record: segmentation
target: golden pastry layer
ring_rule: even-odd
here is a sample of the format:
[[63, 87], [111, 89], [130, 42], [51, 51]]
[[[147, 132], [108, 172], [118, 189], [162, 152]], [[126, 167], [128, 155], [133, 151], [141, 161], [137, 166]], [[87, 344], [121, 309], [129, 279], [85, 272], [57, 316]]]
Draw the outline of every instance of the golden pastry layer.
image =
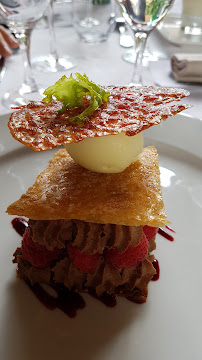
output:
[[83, 220], [87, 222], [106, 224], [113, 224], [131, 226], [137, 226], [146, 225], [158, 227], [163, 225], [167, 222], [162, 198], [159, 172], [157, 150], [153, 147], [148, 147], [143, 150], [140, 160], [130, 165], [124, 172], [117, 174], [103, 174], [92, 172], [81, 167], [72, 160], [65, 150], [59, 150], [50, 161], [48, 167], [37, 177], [36, 181], [19, 200], [10, 205], [6, 212], [13, 215], [25, 216], [34, 220], [46, 220], [69, 219]]

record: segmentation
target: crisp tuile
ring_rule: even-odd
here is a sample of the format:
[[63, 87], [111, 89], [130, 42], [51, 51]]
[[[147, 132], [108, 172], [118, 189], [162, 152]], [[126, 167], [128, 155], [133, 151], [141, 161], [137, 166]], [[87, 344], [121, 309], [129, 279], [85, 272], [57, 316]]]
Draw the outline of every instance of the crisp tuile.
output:
[[69, 119], [80, 114], [83, 109], [77, 108], [67, 110], [63, 113], [60, 112], [63, 106], [62, 102], [54, 101], [48, 105], [42, 102], [28, 104], [17, 109], [11, 116], [8, 125], [11, 133], [14, 138], [20, 142], [36, 151], [48, 150], [62, 145], [80, 141], [86, 138], [117, 134], [124, 131], [128, 136], [132, 136], [154, 125], [160, 124], [161, 120], [166, 120], [169, 116], [173, 116], [191, 106], [192, 105], [175, 104], [170, 106], [169, 102], [178, 101], [189, 95], [188, 91], [181, 89], [154, 87], [109, 86], [104, 88], [111, 93], [108, 103], [103, 103], [98, 110], [93, 113], [85, 124], [81, 126], [71, 123]]
[[85, 169], [74, 162], [65, 150], [59, 150], [50, 161], [48, 167], [37, 177], [36, 181], [21, 198], [9, 206], [7, 210], [7, 214], [22, 216], [35, 220], [44, 220], [71, 219], [82, 220], [86, 222], [132, 226], [142, 226], [146, 225], [159, 227], [168, 223], [165, 213], [160, 182], [160, 177], [157, 152], [154, 147], [148, 147], [143, 149], [141, 158], [119, 174], [102, 174], [93, 172]]

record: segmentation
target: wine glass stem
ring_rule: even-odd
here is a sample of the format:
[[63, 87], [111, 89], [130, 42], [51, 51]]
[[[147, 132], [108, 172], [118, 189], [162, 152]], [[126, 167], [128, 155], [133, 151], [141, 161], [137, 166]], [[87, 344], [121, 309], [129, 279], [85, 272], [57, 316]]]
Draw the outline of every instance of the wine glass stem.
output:
[[88, 0], [87, 4], [86, 15], [87, 13], [87, 18], [91, 18], [90, 17], [92, 6], [91, 0]]
[[132, 80], [131, 82], [136, 85], [141, 85], [143, 84], [142, 75], [142, 63], [144, 52], [145, 47], [148, 35], [147, 33], [141, 32], [134, 32], [135, 45], [136, 57], [133, 71]]
[[34, 78], [31, 65], [30, 54], [30, 43], [31, 35], [33, 28], [34, 27], [27, 29], [24, 32], [17, 36], [17, 37], [19, 41], [20, 48], [22, 52], [23, 56], [24, 68], [24, 84], [28, 89], [29, 92], [37, 92], [38, 90], [37, 85]]
[[54, 0], [51, 0], [50, 3], [48, 14], [48, 22], [50, 37], [50, 50], [51, 56], [55, 59], [56, 63], [58, 60], [58, 56], [56, 46], [56, 38], [54, 22]]

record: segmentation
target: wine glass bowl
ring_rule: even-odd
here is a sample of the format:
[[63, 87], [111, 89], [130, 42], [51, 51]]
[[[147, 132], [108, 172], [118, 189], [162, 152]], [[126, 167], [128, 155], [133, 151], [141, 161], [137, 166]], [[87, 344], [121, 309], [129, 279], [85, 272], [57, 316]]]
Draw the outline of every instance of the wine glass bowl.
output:
[[11, 31], [15, 34], [23, 33], [26, 29], [30, 29], [30, 27], [34, 27], [37, 22], [42, 18], [45, 11], [47, 7], [48, 2], [47, 0], [41, 1], [37, 0], [39, 1], [33, 1], [31, 2], [32, 6], [27, 5], [25, 1], [10, 10], [7, 16], [7, 20], [6, 21], [7, 25]]
[[143, 82], [142, 77], [142, 61], [147, 38], [150, 33], [166, 15], [174, 0], [117, 0], [121, 10], [123, 16], [133, 31], [134, 35], [135, 43], [136, 56], [134, 64], [134, 70], [132, 78], [131, 85], [142, 85]]
[[15, 35], [19, 42], [19, 46], [21, 51], [24, 58], [24, 81], [21, 85], [19, 89], [15, 89], [10, 91], [5, 94], [2, 100], [4, 106], [10, 108], [15, 106], [19, 106], [27, 104], [30, 101], [40, 100], [43, 91], [39, 90], [34, 78], [31, 66], [30, 55], [30, 39], [31, 33], [36, 24], [43, 16], [49, 4], [49, 0], [22, 0], [19, 2], [15, 0], [15, 6], [3, 6], [1, 3], [0, 12], [5, 23], [8, 27]]
[[134, 27], [136, 31], [143, 31], [149, 33], [163, 18], [166, 14], [171, 5], [174, 0], [117, 0], [120, 5], [123, 16], [127, 22], [132, 28]]

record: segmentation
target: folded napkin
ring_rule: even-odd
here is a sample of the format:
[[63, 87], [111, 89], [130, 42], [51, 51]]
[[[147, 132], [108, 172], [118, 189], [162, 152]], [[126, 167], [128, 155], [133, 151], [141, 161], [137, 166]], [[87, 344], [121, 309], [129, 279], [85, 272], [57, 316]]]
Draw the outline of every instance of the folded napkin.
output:
[[184, 53], [184, 54], [180, 53], [182, 54], [174, 54], [171, 58], [171, 63], [172, 73], [176, 81], [183, 82], [198, 82], [202, 83], [202, 54], [195, 53], [189, 54]]

